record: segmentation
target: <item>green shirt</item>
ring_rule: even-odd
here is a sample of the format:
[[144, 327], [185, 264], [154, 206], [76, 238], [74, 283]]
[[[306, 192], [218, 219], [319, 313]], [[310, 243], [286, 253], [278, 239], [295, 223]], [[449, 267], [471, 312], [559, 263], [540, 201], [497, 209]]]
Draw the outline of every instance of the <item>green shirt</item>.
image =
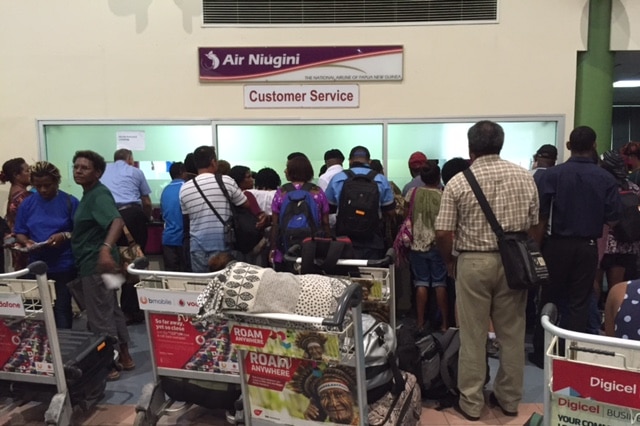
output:
[[[85, 276], [95, 274], [100, 250], [113, 220], [121, 216], [117, 209], [113, 196], [106, 186], [98, 182], [93, 188], [84, 192], [74, 217], [74, 227], [71, 242], [72, 249], [79, 276]], [[117, 263], [119, 259], [117, 251], [114, 247], [112, 254]]]

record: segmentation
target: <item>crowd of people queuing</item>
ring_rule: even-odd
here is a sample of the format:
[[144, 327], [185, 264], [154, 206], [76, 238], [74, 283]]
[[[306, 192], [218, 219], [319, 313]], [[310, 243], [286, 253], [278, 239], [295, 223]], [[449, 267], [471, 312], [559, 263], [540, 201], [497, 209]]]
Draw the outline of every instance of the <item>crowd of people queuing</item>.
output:
[[[350, 236], [356, 259], [381, 258], [397, 241], [399, 227], [410, 218], [411, 240], [404, 242], [409, 251], [406, 264], [396, 265], [409, 271], [417, 335], [459, 326], [461, 343], [458, 384], [460, 396], [456, 409], [468, 420], [478, 420], [485, 403], [486, 355], [499, 356], [500, 365], [488, 403], [499, 407], [506, 415], [515, 416], [522, 396], [526, 329], [533, 332], [534, 349], [528, 359], [540, 367], [544, 350], [537, 312], [544, 303], [553, 302], [560, 308], [562, 328], [640, 340], [640, 317], [633, 310], [639, 299], [638, 260], [640, 241], [623, 240], [615, 229], [624, 209], [621, 193], [639, 196], [640, 142], [630, 142], [620, 150], [596, 154], [596, 132], [584, 125], [573, 130], [566, 145], [571, 155], [564, 163], [556, 165], [558, 153], [554, 145], [542, 145], [534, 155], [531, 171], [499, 158], [505, 140], [502, 126], [490, 121], [479, 121], [468, 130], [468, 158], [456, 157], [441, 165], [418, 151], [408, 157], [409, 182], [401, 189], [385, 177], [381, 161], [372, 159], [366, 146], [355, 146], [346, 158], [338, 148], [326, 151], [320, 175], [316, 176], [310, 160], [303, 152], [292, 152], [286, 159], [284, 184], [275, 170], [266, 167], [254, 173], [248, 166], [220, 161], [213, 146], [201, 146], [168, 169], [171, 180], [161, 193], [160, 204], [164, 226], [162, 239], [164, 268], [170, 271], [209, 272], [208, 260], [217, 253], [231, 251], [236, 259], [281, 271], [292, 270], [283, 257], [292, 234], [284, 238], [293, 193], [308, 193], [309, 207], [297, 213], [316, 236]], [[44, 260], [56, 285], [55, 321], [59, 328], [72, 328], [72, 296], [82, 299], [90, 330], [110, 333], [119, 339], [122, 364], [127, 371], [136, 367], [128, 351], [129, 336], [126, 325], [142, 321], [134, 286], [123, 285], [120, 302], [104, 284], [102, 274], [120, 272], [117, 245], [126, 245], [125, 226], [141, 248], [147, 243], [146, 224], [151, 215], [150, 188], [128, 149], [118, 149], [110, 165], [94, 151], [78, 151], [73, 158], [73, 180], [84, 190], [81, 200], [60, 190], [60, 172], [56, 166], [43, 160], [29, 166], [22, 157], [4, 162], [0, 179], [11, 184], [3, 229], [6, 244], [13, 244], [12, 267], [21, 270], [29, 261]], [[462, 171], [469, 169], [475, 177], [505, 232], [528, 232], [540, 246], [550, 274], [550, 284], [535, 293], [508, 288], [496, 238]], [[373, 183], [376, 200], [374, 219], [364, 210], [357, 213], [372, 220], [364, 233], [345, 212], [352, 200], [345, 200], [355, 178]], [[241, 251], [234, 249], [231, 223], [241, 216], [252, 220], [259, 238]], [[119, 373], [114, 370], [109, 378], [117, 379]]]

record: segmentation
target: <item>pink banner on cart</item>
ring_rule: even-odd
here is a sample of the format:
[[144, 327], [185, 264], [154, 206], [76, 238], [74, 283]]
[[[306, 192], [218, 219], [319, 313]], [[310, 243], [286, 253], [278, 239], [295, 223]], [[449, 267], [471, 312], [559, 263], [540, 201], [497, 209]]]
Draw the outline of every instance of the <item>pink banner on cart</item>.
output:
[[627, 370], [613, 369], [561, 360], [553, 360], [553, 392], [569, 396], [590, 399], [600, 402], [638, 409], [640, 408], [640, 373]]
[[229, 332], [226, 323], [220, 322], [192, 323], [192, 317], [185, 315], [150, 314], [150, 331], [153, 344], [154, 356], [158, 367], [224, 373], [237, 374], [239, 370], [237, 360], [237, 354], [231, 347], [229, 339]]
[[0, 364], [4, 365], [12, 354], [14, 353], [20, 343], [20, 336], [14, 331], [9, 328], [4, 322], [0, 322]]
[[15, 321], [11, 319], [0, 321], [0, 367], [2, 371], [15, 373], [53, 376], [52, 354], [48, 339], [44, 321], [38, 320], [23, 320]]

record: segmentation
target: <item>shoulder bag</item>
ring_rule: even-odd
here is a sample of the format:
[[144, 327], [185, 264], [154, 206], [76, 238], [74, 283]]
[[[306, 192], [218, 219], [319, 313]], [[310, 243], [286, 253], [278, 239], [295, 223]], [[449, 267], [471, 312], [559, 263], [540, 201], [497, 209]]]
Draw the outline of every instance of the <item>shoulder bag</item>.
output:
[[409, 263], [409, 253], [411, 250], [411, 246], [413, 242], [413, 224], [412, 217], [413, 213], [414, 201], [418, 188], [416, 187], [411, 194], [408, 213], [406, 217], [401, 224], [394, 240], [393, 247], [396, 253], [396, 265], [398, 266]]
[[118, 247], [120, 259], [120, 265], [122, 273], [125, 277], [125, 284], [135, 284], [139, 282], [139, 277], [135, 275], [132, 275], [127, 272], [127, 268], [136, 258], [144, 257], [144, 253], [139, 244], [135, 241], [126, 225], [123, 227], [123, 232], [127, 240], [127, 246], [120, 246]]
[[489, 204], [471, 170], [467, 169], [463, 173], [470, 185], [493, 231], [497, 235], [498, 246], [501, 257], [508, 286], [514, 290], [525, 290], [534, 289], [548, 282], [549, 274], [544, 260], [537, 244], [526, 232], [505, 232], [497, 220]]
[[264, 235], [263, 230], [257, 228], [257, 224], [259, 220], [249, 209], [234, 205], [232, 201], [220, 174], [215, 174], [216, 180], [223, 194], [229, 203], [232, 214], [230, 219], [235, 233], [235, 243], [233, 246], [234, 249], [244, 254], [251, 252], [262, 239]]

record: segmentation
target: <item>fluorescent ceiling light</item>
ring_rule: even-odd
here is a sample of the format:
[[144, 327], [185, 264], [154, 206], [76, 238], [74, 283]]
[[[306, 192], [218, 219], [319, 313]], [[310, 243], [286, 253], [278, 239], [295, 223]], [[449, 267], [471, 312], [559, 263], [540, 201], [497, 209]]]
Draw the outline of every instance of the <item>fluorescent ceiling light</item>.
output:
[[613, 83], [613, 87], [616, 88], [631, 88], [640, 87], [640, 80], [621, 80]]

